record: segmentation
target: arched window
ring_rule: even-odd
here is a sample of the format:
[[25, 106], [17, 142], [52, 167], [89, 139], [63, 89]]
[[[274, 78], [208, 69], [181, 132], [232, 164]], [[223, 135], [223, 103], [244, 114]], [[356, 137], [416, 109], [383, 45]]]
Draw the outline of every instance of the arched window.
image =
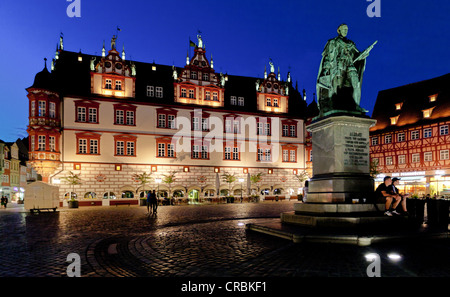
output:
[[96, 197], [96, 193], [94, 192], [88, 192], [84, 194], [84, 198], [87, 199], [95, 199]]
[[131, 191], [124, 191], [123, 193], [122, 191], [122, 197], [120, 198], [134, 198], [134, 193]]
[[69, 200], [70, 198], [70, 193], [72, 193], [72, 198], [75, 199], [77, 198], [77, 194], [74, 192], [66, 192], [64, 196], [64, 199]]
[[103, 196], [104, 199], [116, 199], [116, 197], [114, 193], [112, 192], [105, 192]]

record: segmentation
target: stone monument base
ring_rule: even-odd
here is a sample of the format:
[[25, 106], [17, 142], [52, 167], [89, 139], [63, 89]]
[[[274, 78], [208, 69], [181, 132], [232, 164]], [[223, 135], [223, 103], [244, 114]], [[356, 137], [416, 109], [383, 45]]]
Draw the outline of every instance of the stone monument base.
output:
[[281, 222], [283, 223], [314, 227], [352, 227], [366, 225], [378, 225], [387, 222], [389, 218], [382, 215], [384, 211], [385, 205], [383, 204], [352, 204], [330, 203], [294, 203], [294, 211], [290, 212], [281, 213]]

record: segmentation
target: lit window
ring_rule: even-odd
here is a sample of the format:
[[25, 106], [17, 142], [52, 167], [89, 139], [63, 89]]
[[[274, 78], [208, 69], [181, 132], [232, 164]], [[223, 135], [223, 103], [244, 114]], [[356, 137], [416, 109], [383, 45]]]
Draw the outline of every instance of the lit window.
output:
[[395, 116], [397, 117], [392, 117], [390, 118], [391, 124], [392, 125], [396, 125], [398, 121], [399, 116]]
[[429, 96], [429, 102], [435, 102], [437, 98], [437, 94], [436, 94]]
[[397, 103], [396, 105], [395, 103], [396, 110], [401, 110], [403, 103]]
[[434, 108], [434, 107], [429, 109], [423, 110], [423, 116], [424, 118], [428, 118], [431, 117], [432, 112]]

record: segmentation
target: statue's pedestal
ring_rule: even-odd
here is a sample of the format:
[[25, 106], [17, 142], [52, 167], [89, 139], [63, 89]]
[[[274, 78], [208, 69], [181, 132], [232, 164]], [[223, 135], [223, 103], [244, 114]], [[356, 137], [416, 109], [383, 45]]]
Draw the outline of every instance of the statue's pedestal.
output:
[[335, 115], [331, 117], [324, 118], [308, 126], [307, 130], [312, 133], [313, 175], [309, 183], [306, 203], [298, 203], [294, 205], [294, 212], [286, 213], [281, 216], [282, 222], [304, 225], [317, 226], [319, 221], [324, 225], [330, 225], [342, 223], [346, 225], [353, 222], [358, 224], [370, 221], [369, 219], [359, 219], [363, 217], [368, 218], [373, 213], [375, 218], [377, 210], [383, 210], [385, 205], [376, 205], [369, 203], [369, 196], [374, 190], [374, 182], [370, 174], [369, 128], [374, 125], [376, 121], [364, 116]]

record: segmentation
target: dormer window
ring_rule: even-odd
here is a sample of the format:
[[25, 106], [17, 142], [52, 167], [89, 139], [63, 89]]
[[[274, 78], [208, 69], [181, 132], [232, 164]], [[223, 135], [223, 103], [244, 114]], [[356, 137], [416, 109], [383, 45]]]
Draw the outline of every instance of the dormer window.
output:
[[435, 102], [437, 98], [437, 95], [439, 94], [435, 94], [430, 96], [429, 95], [429, 100], [430, 104], [431, 102]]
[[390, 118], [391, 124], [392, 125], [396, 125], [398, 121], [399, 116], [395, 116], [397, 117], [392, 117]]
[[116, 80], [115, 83], [115, 90], [122, 90], [122, 82], [120, 80]]
[[110, 79], [106, 79], [105, 82], [105, 89], [112, 89], [112, 80]]
[[209, 81], [209, 74], [208, 73], [204, 73], [203, 76], [203, 81]]
[[191, 79], [197, 79], [197, 72], [193, 71], [191, 73]]
[[432, 111], [434, 108], [434, 107], [432, 108], [428, 108], [430, 109], [423, 110], [423, 117], [426, 118], [430, 118], [432, 113]]
[[397, 110], [401, 110], [403, 103], [399, 103], [395, 104], [396, 111]]

